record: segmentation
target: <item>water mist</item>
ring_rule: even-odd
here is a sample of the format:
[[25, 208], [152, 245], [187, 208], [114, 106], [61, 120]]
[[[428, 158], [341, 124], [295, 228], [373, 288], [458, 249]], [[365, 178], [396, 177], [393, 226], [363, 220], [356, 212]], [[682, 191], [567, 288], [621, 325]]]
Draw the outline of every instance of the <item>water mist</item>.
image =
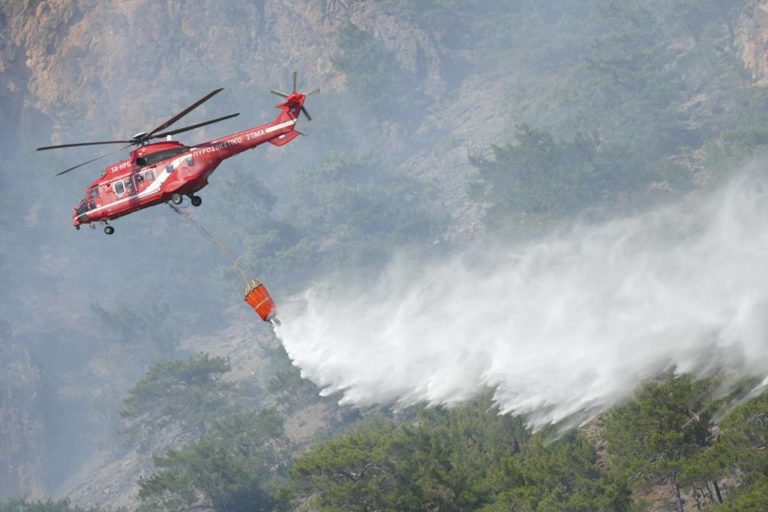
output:
[[326, 394], [341, 392], [341, 402], [354, 405], [418, 403], [457, 404], [491, 388], [501, 412], [530, 414], [531, 424], [538, 425], [601, 410], [631, 393], [642, 382], [666, 368], [699, 375], [723, 369], [738, 375], [768, 376], [768, 179], [754, 173], [740, 177], [718, 192], [705, 197], [689, 197], [672, 206], [599, 225], [578, 226], [527, 245], [503, 246], [482, 252], [471, 250], [439, 262], [397, 258], [373, 280], [344, 279], [321, 282], [279, 306], [282, 323], [276, 330], [294, 364]]

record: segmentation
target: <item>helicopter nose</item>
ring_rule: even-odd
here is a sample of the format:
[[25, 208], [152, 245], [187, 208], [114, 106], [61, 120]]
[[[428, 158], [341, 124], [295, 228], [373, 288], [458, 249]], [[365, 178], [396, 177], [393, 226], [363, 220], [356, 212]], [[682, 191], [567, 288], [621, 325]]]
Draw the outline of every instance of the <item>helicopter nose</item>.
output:
[[81, 224], [89, 222], [87, 214], [78, 212], [76, 208], [75, 210], [74, 208], [72, 217], [73, 219], [73, 226], [77, 229], [79, 229]]

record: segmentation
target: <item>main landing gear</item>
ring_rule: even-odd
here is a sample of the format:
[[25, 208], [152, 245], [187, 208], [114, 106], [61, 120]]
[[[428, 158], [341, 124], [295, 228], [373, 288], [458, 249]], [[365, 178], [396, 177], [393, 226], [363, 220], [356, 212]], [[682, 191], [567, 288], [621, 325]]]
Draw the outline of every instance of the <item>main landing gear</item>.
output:
[[112, 226], [107, 224], [104, 228], [104, 230], [105, 234], [110, 235], [112, 235], [113, 234], [115, 230]]
[[[194, 207], [199, 207], [202, 203], [202, 197], [192, 194], [187, 195], [190, 199], [191, 203]], [[183, 200], [183, 196], [177, 193], [173, 193], [171, 197], [171, 201], [174, 205], [178, 205], [182, 204]]]

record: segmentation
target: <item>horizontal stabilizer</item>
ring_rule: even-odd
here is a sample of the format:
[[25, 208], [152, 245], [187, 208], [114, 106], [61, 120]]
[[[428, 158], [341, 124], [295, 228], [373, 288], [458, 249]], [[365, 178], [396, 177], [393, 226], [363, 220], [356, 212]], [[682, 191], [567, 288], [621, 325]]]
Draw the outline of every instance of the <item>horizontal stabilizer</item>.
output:
[[294, 130], [276, 137], [269, 140], [270, 143], [276, 146], [282, 146], [286, 144], [294, 139], [300, 135], [299, 131]]

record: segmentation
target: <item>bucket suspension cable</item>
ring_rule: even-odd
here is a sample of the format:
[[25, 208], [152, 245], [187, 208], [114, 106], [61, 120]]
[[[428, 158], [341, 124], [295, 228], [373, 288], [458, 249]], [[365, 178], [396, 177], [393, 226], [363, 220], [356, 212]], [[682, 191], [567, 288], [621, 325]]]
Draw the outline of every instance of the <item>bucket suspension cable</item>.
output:
[[238, 272], [242, 279], [245, 287], [245, 292], [244, 299], [264, 321], [268, 321], [274, 325], [279, 325], [279, 320], [275, 317], [276, 310], [275, 305], [266, 287], [259, 281], [255, 279], [249, 280], [245, 272], [236, 259], [223, 243], [219, 242], [213, 235], [187, 213], [172, 203], [168, 203], [171, 208], [185, 220], [193, 225], [201, 231], [219, 250], [231, 263], [234, 269]]
[[220, 242], [207, 230], [203, 226], [197, 222], [186, 212], [181, 209], [177, 206], [169, 202], [168, 205], [185, 220], [193, 225], [205, 235], [231, 263], [233, 267], [241, 277], [244, 284], [247, 288], [249, 281], [248, 276], [228, 249]]

